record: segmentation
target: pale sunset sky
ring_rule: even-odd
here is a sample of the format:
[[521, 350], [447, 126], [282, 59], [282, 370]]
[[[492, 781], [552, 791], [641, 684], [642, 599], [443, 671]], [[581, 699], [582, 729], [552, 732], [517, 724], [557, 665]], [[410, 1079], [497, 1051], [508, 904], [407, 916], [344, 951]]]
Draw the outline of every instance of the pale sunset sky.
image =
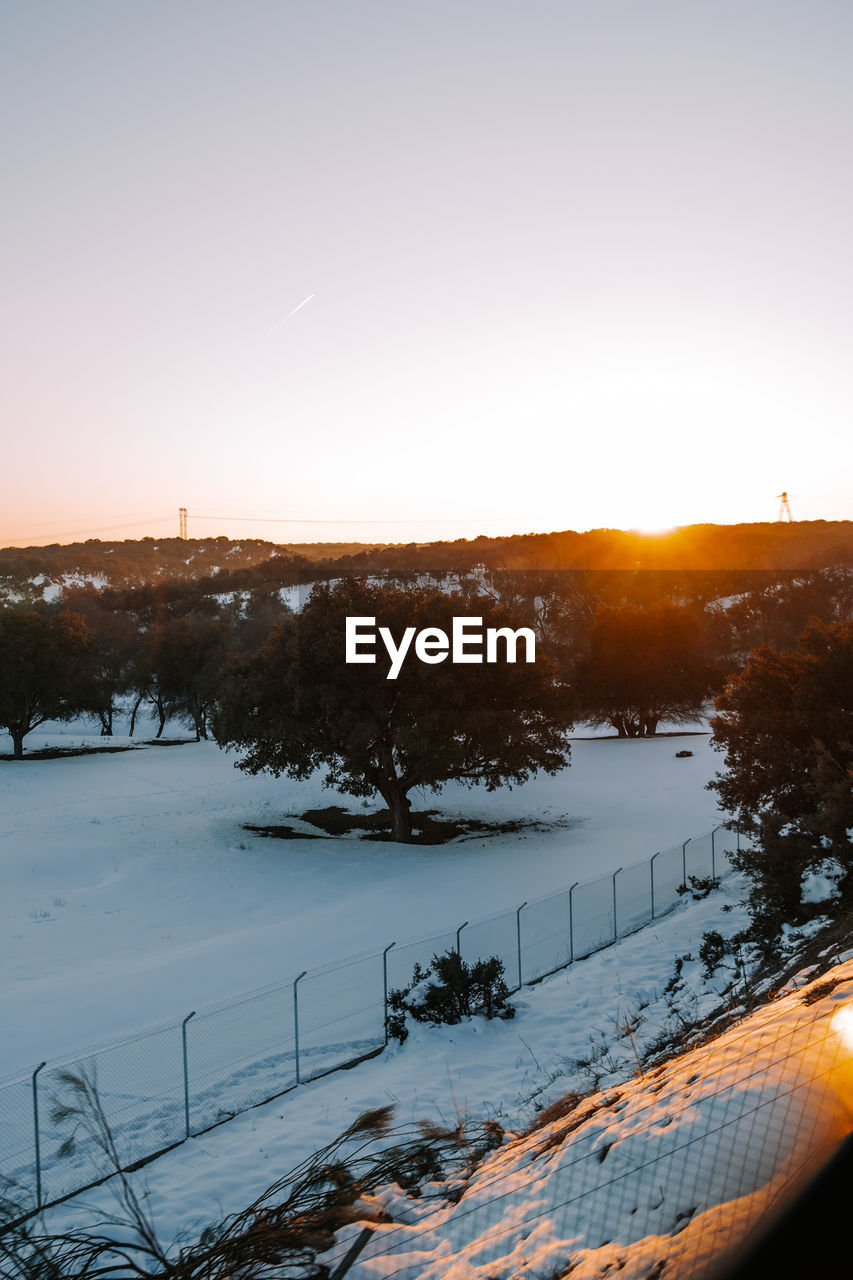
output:
[[190, 536], [405, 541], [555, 529], [775, 520], [784, 488], [796, 519], [853, 517], [853, 5], [847, 0], [383, 0], [0, 0], [0, 212], [3, 465], [0, 471], [0, 545], [177, 534], [179, 505], [188, 507]]

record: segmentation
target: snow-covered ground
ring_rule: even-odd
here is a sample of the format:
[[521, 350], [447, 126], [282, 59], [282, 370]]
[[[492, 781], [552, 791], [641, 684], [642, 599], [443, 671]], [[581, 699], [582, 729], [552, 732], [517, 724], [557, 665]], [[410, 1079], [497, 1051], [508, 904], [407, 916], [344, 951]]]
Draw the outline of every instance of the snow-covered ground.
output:
[[[3, 984], [0, 999], [5, 1070], [10, 1073], [275, 980], [289, 973], [478, 917], [646, 857], [714, 825], [719, 816], [705, 784], [719, 764], [703, 735], [627, 742], [603, 738], [574, 741], [572, 767], [559, 777], [492, 794], [453, 787], [424, 801], [445, 811], [491, 818], [544, 818], [559, 825], [428, 848], [350, 839], [277, 841], [256, 836], [242, 828], [345, 799], [312, 784], [243, 776], [212, 743], [138, 748], [132, 752], [1, 764]], [[708, 977], [695, 957], [706, 930], [732, 935], [745, 924], [737, 877], [731, 877], [701, 902], [687, 895], [669, 915], [517, 995], [513, 1020], [434, 1028], [414, 1024], [408, 1041], [353, 1069], [316, 1080], [186, 1142], [133, 1176], [164, 1242], [242, 1209], [282, 1174], [334, 1138], [366, 1109], [393, 1103], [397, 1121], [491, 1118], [516, 1135], [566, 1091], [605, 1090], [582, 1106], [589, 1118], [563, 1141], [559, 1123], [504, 1146], [485, 1164], [455, 1210], [435, 1193], [415, 1203], [391, 1187], [376, 1192], [397, 1223], [377, 1233], [351, 1275], [363, 1280], [382, 1275], [484, 1277], [550, 1276], [572, 1256], [586, 1278], [615, 1265], [638, 1277], [713, 1221], [729, 1230], [756, 1209], [751, 1197], [763, 1186], [773, 1189], [805, 1152], [797, 1136], [808, 1129], [819, 1145], [849, 1128], [844, 1090], [803, 1095], [793, 1130], [780, 1126], [790, 1065], [772, 1066], [777, 1057], [811, 1062], [800, 995], [769, 1004], [754, 1026], [728, 1032], [731, 1048], [696, 1049], [663, 1074], [637, 1073], [650, 1045], [676, 1039], [684, 1026], [734, 1000], [730, 961]], [[51, 1228], [86, 1223], [93, 1205], [110, 1206], [107, 1185], [49, 1212]], [[53, 728], [27, 744], [74, 743], [80, 732]], [[851, 994], [847, 966], [831, 1002], [835, 1009]], [[673, 961], [690, 953], [677, 979]]]
[[[571, 767], [559, 776], [496, 792], [450, 786], [439, 796], [414, 796], [415, 806], [490, 819], [541, 819], [563, 825], [430, 847], [350, 839], [275, 840], [250, 833], [242, 824], [272, 824], [313, 807], [359, 804], [320, 785], [244, 775], [214, 743], [145, 747], [122, 753], [0, 763], [0, 949], [0, 1076], [34, 1068], [41, 1060], [67, 1054], [342, 958], [456, 926], [636, 861], [710, 829], [720, 818], [705, 784], [720, 762], [703, 735], [630, 741], [598, 738], [573, 743]], [[26, 739], [29, 750], [81, 741], [80, 733], [39, 730]], [[692, 758], [674, 758], [682, 747], [694, 751]]]
[[[377, 1231], [351, 1274], [353, 1280], [398, 1275], [408, 1280], [546, 1280], [574, 1264], [584, 1280], [614, 1273], [643, 1278], [664, 1258], [688, 1260], [683, 1275], [699, 1275], [698, 1260], [738, 1240], [851, 1128], [853, 1088], [853, 961], [831, 969], [832, 990], [815, 991], [801, 980], [709, 1045], [696, 1047], [662, 1068], [640, 1068], [649, 1046], [678, 1038], [679, 1028], [738, 1002], [730, 961], [708, 977], [697, 959], [684, 961], [678, 984], [672, 984], [675, 956], [695, 955], [704, 931], [714, 928], [729, 936], [745, 924], [736, 876], [702, 901], [687, 899], [665, 919], [519, 994], [513, 1020], [488, 1022], [476, 1018], [453, 1028], [412, 1024], [408, 1041], [351, 1071], [325, 1077], [189, 1141], [132, 1176], [162, 1241], [194, 1240], [204, 1227], [244, 1208], [288, 1170], [331, 1141], [366, 1110], [393, 1103], [398, 1124], [426, 1118], [451, 1127], [465, 1118], [493, 1119], [508, 1133], [503, 1146], [483, 1163], [455, 1207], [445, 1197], [459, 1184], [430, 1184], [416, 1201], [393, 1186], [380, 1187], [363, 1205], [366, 1213], [384, 1209], [393, 1221]], [[108, 1185], [47, 1214], [52, 1231], [95, 1221], [95, 1210], [112, 1208]], [[568, 1092], [596, 1089], [572, 1114], [526, 1133], [543, 1109]], [[339, 1260], [359, 1229], [345, 1228], [331, 1256]]]
[[[654, 1071], [642, 1072], [582, 1101], [564, 1117], [510, 1142], [483, 1162], [456, 1204], [447, 1202], [447, 1185], [427, 1187], [422, 1198], [406, 1196], [397, 1185], [383, 1187], [365, 1200], [364, 1210], [383, 1210], [392, 1221], [377, 1228], [350, 1274], [352, 1280], [516, 1280], [567, 1275], [586, 1280], [616, 1274], [630, 1280], [665, 1274], [674, 1277], [706, 1275], [762, 1225], [829, 1155], [853, 1124], [853, 961], [832, 969], [831, 980], [800, 986], [764, 1007], [708, 1045], [701, 1046]], [[358, 1223], [342, 1232], [331, 1258], [339, 1259], [358, 1233]], [[819, 1266], [820, 1242], [815, 1240], [814, 1259]]]

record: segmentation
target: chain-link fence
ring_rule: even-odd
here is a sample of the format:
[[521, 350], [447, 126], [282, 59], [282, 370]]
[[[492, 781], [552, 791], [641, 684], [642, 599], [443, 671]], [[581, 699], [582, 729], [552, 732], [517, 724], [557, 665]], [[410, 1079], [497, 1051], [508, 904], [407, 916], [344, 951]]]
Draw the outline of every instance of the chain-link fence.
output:
[[[853, 973], [844, 965], [836, 976], [771, 1002], [707, 1043], [601, 1093], [587, 1096], [566, 1095], [564, 1112], [554, 1110], [487, 1158], [449, 1194], [440, 1181], [417, 1198], [388, 1193], [389, 1221], [344, 1228], [326, 1261], [335, 1280], [346, 1272], [348, 1280], [436, 1280], [447, 1275], [625, 1276], [628, 1280], [721, 1280], [739, 1260], [776, 1256], [763, 1233], [776, 1228], [802, 1190], [850, 1132], [853, 1067]], [[800, 1214], [799, 1232], [806, 1231], [808, 1267], [781, 1275], [849, 1275], [850, 1260], [843, 1215], [849, 1192], [850, 1159], [835, 1175], [844, 1178], [836, 1206], [836, 1236], [844, 1247], [839, 1266], [822, 1267], [821, 1234], [829, 1225]], [[779, 1274], [755, 1265], [736, 1274], [756, 1278]]]
[[381, 1051], [387, 1042], [386, 1017], [389, 990], [410, 985], [416, 962], [426, 969], [435, 955], [454, 949], [468, 962], [497, 955], [503, 963], [508, 984], [514, 991], [605, 947], [670, 911], [692, 884], [725, 874], [731, 867], [720, 826], [644, 861], [477, 921], [463, 922], [448, 930], [300, 974], [243, 997], [215, 1005], [74, 1057], [41, 1064], [32, 1072], [0, 1083], [0, 1187], [13, 1191], [16, 1202], [34, 1210], [93, 1185], [111, 1173], [110, 1161], [94, 1138], [66, 1114], [62, 1124], [55, 1124], [57, 1101], [68, 1091], [69, 1076], [82, 1071], [97, 1087], [123, 1168], [154, 1157], [185, 1139], [321, 1075], [347, 1067]]

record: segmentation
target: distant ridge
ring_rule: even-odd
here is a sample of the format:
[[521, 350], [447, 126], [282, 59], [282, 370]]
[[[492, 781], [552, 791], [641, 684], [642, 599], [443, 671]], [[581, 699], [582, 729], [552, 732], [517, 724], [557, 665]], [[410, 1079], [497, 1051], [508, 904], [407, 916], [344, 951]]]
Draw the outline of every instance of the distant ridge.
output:
[[581, 533], [569, 530], [413, 544], [316, 543], [274, 543], [258, 539], [203, 538], [189, 539], [148, 537], [134, 540], [85, 542], [0, 550], [0, 582], [10, 586], [39, 578], [57, 582], [76, 576], [113, 585], [187, 579], [249, 571], [252, 579], [278, 578], [282, 572], [293, 581], [332, 571], [351, 572], [466, 570], [481, 565], [489, 569], [526, 570], [616, 570], [620, 571], [751, 570], [801, 571], [853, 566], [853, 521], [783, 521], [732, 525], [696, 524], [653, 535], [615, 529], [598, 529]]

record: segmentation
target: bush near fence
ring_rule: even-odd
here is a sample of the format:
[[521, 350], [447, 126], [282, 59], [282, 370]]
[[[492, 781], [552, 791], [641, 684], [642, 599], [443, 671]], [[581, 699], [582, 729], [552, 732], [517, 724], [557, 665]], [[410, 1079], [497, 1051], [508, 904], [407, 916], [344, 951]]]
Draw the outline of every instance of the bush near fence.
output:
[[641, 862], [440, 933], [295, 975], [268, 987], [145, 1030], [71, 1058], [55, 1060], [0, 1084], [0, 1196], [15, 1202], [25, 1216], [98, 1184], [112, 1173], [102, 1151], [86, 1134], [79, 1134], [70, 1152], [62, 1150], [68, 1134], [49, 1122], [53, 1100], [62, 1098], [64, 1073], [84, 1071], [96, 1085], [124, 1167], [129, 1169], [236, 1115], [328, 1073], [351, 1066], [382, 1051], [387, 1043], [386, 1017], [388, 990], [408, 985], [416, 962], [427, 968], [433, 956], [454, 948], [468, 963], [498, 955], [513, 992], [612, 944], [673, 910], [693, 878], [718, 877], [731, 869], [718, 828]]

